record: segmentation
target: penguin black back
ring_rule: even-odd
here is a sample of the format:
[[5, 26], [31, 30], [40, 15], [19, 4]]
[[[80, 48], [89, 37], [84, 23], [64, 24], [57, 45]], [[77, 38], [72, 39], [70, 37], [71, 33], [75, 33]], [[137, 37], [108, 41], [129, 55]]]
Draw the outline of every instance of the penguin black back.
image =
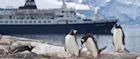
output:
[[[86, 35], [82, 37], [81, 43], [82, 45], [87, 41], [89, 37], [92, 38], [93, 42], [94, 42], [96, 47], [98, 51], [98, 54], [100, 54], [103, 50], [107, 48], [107, 46], [104, 47], [100, 49], [98, 47], [97, 42], [92, 34], [89, 33], [87, 34]], [[83, 41], [82, 42], [82, 40], [83, 40]]]
[[85, 40], [80, 42], [82, 43], [80, 44], [84, 44], [90, 36], [90, 39], [91, 37], [96, 46], [97, 50], [98, 50], [97, 42], [92, 34], [89, 33], [87, 34], [81, 38]]
[[21, 46], [17, 47], [10, 52], [13, 53], [22, 52], [27, 50], [31, 52], [34, 47], [30, 46]]

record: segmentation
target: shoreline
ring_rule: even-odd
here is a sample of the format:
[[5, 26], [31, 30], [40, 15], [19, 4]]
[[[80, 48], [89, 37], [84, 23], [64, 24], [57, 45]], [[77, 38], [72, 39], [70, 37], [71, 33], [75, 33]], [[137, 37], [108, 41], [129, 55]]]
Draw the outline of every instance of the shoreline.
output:
[[[15, 37], [2, 35], [0, 37], [0, 59], [3, 58], [21, 58], [36, 59], [46, 58], [51, 59], [71, 59], [70, 56], [70, 54], [64, 51], [64, 47], [62, 46], [60, 46], [49, 44], [45, 41], [39, 40], [30, 39], [26, 38]], [[111, 51], [103, 51], [97, 59], [136, 59], [140, 57], [140, 53], [136, 52], [124, 53], [119, 53]], [[12, 49], [19, 46], [23, 46], [26, 45], [30, 45], [34, 46], [34, 50], [33, 48], [32, 52], [26, 51], [13, 54], [9, 54], [8, 52]], [[91, 56], [87, 51], [83, 50], [82, 51], [79, 57], [77, 58], [80, 59], [87, 59], [91, 58]]]

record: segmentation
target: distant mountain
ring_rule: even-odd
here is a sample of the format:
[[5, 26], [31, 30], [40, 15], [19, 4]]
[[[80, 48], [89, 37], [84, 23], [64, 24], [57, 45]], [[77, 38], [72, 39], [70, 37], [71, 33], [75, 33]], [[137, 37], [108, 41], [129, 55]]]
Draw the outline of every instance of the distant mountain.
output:
[[[100, 7], [100, 10], [99, 8], [98, 13], [100, 17], [105, 19], [114, 18], [118, 18], [119, 19], [119, 23], [122, 24], [135, 24], [133, 25], [138, 24], [140, 24], [140, 10], [139, 12], [140, 8], [140, 0], [127, 0], [129, 1], [125, 0], [126, 1], [120, 0], [88, 0], [90, 1], [92, 5]], [[82, 11], [84, 12], [80, 11], [80, 13], [84, 14], [88, 17], [90, 18], [94, 17], [90, 15], [93, 15], [90, 13], [91, 11], [86, 12], [88, 11]], [[86, 4], [86, 1], [81, 2], [84, 4]]]

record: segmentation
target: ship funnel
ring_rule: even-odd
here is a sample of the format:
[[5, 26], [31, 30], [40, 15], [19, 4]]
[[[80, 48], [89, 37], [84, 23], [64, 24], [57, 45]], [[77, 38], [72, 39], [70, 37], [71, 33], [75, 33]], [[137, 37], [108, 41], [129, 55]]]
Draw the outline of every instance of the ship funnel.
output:
[[25, 5], [21, 7], [18, 8], [20, 9], [37, 9], [36, 5], [35, 0], [26, 0]]
[[67, 7], [65, 1], [66, 0], [63, 0], [62, 2], [63, 6], [62, 4], [62, 9], [66, 9]]

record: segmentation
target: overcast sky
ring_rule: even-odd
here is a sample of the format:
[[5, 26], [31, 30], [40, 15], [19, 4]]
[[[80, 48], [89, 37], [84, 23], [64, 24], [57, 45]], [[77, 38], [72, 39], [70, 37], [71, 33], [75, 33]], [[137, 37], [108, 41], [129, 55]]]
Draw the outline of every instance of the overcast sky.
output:
[[[38, 8], [41, 9], [45, 9], [56, 8], [60, 8], [62, 4], [62, 2], [57, 0], [35, 0]], [[14, 8], [18, 8], [19, 6], [23, 6], [25, 2], [25, 0], [0, 0], [0, 8], [12, 8], [10, 7]], [[77, 9], [83, 9], [86, 10], [84, 9], [89, 9], [87, 5], [85, 5], [74, 3], [67, 3], [68, 7], [69, 7]], [[82, 0], [78, 1], [81, 2], [81, 1]], [[83, 7], [84, 7], [85, 8], [83, 8]]]

